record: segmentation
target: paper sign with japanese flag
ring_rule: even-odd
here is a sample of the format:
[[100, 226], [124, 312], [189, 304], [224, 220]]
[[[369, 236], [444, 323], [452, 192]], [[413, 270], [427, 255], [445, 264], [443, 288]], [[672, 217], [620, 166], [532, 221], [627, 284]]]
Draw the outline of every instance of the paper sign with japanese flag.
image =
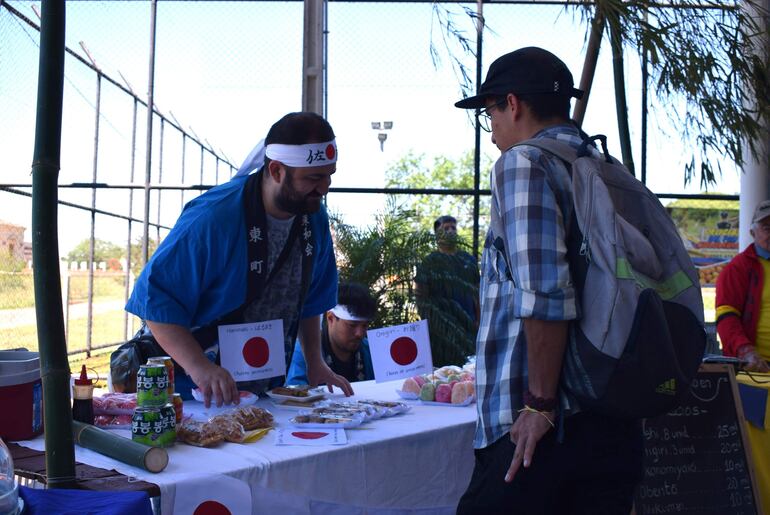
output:
[[262, 322], [241, 324], [223, 325], [218, 328], [219, 335], [220, 357], [222, 367], [228, 370], [236, 381], [246, 381], [269, 378], [284, 375], [286, 371], [283, 324], [281, 319]]
[[427, 321], [423, 320], [418, 322], [367, 331], [367, 335], [369, 343], [376, 382], [386, 382], [432, 372], [432, 359]]
[[344, 429], [340, 428], [324, 429], [326, 428], [310, 428], [306, 429], [296, 428], [281, 428], [276, 431], [275, 445], [298, 445], [313, 446], [336, 445], [342, 445], [347, 444], [347, 437]]
[[228, 476], [215, 474], [188, 478], [176, 484], [173, 515], [238, 515], [252, 512], [252, 500], [251, 489], [246, 482]]

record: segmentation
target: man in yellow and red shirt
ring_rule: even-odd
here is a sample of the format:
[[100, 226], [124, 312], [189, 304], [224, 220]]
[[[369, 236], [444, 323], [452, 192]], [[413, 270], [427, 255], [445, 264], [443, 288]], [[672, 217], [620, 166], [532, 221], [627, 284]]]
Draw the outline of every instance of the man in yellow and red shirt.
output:
[[752, 218], [751, 233], [754, 240], [744, 251], [734, 257], [718, 276], [716, 288], [716, 306], [717, 328], [723, 347], [723, 353], [728, 356], [734, 356], [746, 361], [745, 369], [758, 372], [770, 372], [768, 364], [770, 357], [770, 280], [764, 280], [770, 277], [770, 200], [765, 200], [758, 205]]

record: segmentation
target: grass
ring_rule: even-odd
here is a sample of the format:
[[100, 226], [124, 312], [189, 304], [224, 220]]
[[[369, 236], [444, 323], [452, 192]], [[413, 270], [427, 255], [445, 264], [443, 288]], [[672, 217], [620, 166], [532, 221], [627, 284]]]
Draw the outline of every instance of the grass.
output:
[[[9, 309], [34, 307], [34, 288], [33, 275], [28, 272], [9, 274], [0, 274], [0, 289], [3, 293], [0, 297], [0, 309]], [[94, 301], [122, 299], [125, 293], [125, 274], [112, 272], [98, 272], [94, 274], [93, 289]], [[69, 303], [86, 302], [88, 297], [88, 275], [84, 272], [70, 272], [69, 279]]]
[[4, 273], [0, 275], [0, 289], [3, 293], [0, 297], [0, 309], [9, 309], [30, 307], [34, 306], [34, 294], [33, 279], [31, 274], [8, 274]]
[[[84, 352], [69, 355], [70, 370], [74, 373], [79, 373], [82, 364], [96, 371], [101, 379], [106, 378], [109, 371], [109, 360], [110, 354], [118, 344], [124, 341], [123, 329], [125, 312], [121, 310], [116, 310], [94, 315], [92, 331], [92, 347], [107, 343], [115, 343], [115, 346], [104, 349], [94, 350], [90, 358], [86, 358], [85, 349], [87, 322], [86, 318], [70, 319], [68, 343], [67, 347], [69, 352], [81, 350]], [[0, 329], [0, 350], [24, 347], [31, 351], [38, 352], [37, 328], [33, 324], [6, 329]], [[106, 386], [103, 380], [99, 386]]]

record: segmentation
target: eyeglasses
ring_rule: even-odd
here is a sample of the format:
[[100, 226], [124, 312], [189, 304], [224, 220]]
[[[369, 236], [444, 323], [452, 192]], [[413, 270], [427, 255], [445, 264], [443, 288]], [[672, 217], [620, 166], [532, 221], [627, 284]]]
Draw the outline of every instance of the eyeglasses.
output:
[[479, 126], [486, 132], [491, 132], [491, 117], [490, 112], [493, 108], [497, 108], [503, 105], [507, 104], [507, 98], [499, 101], [491, 105], [484, 108], [479, 111], [478, 118]]

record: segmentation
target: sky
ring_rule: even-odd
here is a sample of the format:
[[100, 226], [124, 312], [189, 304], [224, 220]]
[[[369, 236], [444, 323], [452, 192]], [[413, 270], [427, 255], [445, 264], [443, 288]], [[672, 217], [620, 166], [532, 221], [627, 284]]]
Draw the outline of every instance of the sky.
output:
[[[328, 5], [328, 117], [336, 132], [340, 155], [332, 187], [383, 187], [386, 167], [408, 153], [459, 157], [473, 147], [473, 129], [465, 111], [452, 107], [462, 94], [431, 4], [334, 2]], [[158, 2], [154, 96], [157, 109], [180, 124], [237, 167], [275, 120], [301, 107], [302, 2]], [[146, 110], [137, 110], [136, 150], [132, 157], [133, 99], [102, 79], [98, 149], [95, 144], [96, 75], [69, 55], [66, 60], [60, 184], [94, 181], [113, 184], [143, 183], [145, 172]], [[67, 2], [67, 45], [84, 58], [86, 48], [100, 70], [147, 98], [150, 2]], [[1, 183], [29, 183], [34, 140], [38, 55], [38, 34], [0, 8], [0, 135]], [[483, 71], [495, 57], [522, 46], [542, 46], [561, 57], [578, 80], [583, 64], [585, 30], [578, 12], [554, 6], [485, 4], [487, 27], [484, 37]], [[651, 111], [648, 153], [648, 184], [654, 192], [700, 193], [698, 183], [683, 187], [683, 160], [690, 155], [665, 121], [665, 110]], [[182, 154], [183, 137], [167, 124], [163, 129], [162, 157], [160, 142], [161, 124], [153, 125], [152, 182], [195, 184], [200, 180], [201, 152], [188, 141]], [[607, 133], [611, 152], [619, 157], [609, 46], [605, 39], [584, 124], [587, 133]], [[370, 225], [385, 202], [382, 195], [329, 194], [328, 206], [353, 225]], [[641, 94], [639, 60], [627, 51], [625, 67], [634, 156], [639, 167]], [[59, 236], [61, 256], [90, 235], [91, 219], [89, 213], [62, 206], [59, 210]], [[127, 190], [98, 190], [95, 201], [98, 208], [142, 217], [142, 194], [137, 192], [131, 205]], [[0, 191], [0, 220], [31, 227], [31, 199]], [[159, 214], [156, 197], [152, 198], [151, 219], [171, 227], [183, 203], [195, 193], [163, 192]], [[98, 238], [125, 244], [127, 222], [97, 215], [94, 231]], [[739, 173], [728, 164], [723, 177], [712, 191], [735, 194], [739, 188]], [[204, 183], [223, 182], [230, 171], [222, 162], [217, 180], [215, 160], [207, 155], [203, 158]], [[458, 6], [451, 6], [452, 18], [469, 39], [475, 40], [473, 23]], [[93, 197], [89, 190], [60, 189], [60, 199], [90, 206]], [[371, 122], [393, 121], [382, 150]], [[37, 22], [31, 2], [13, 1], [9, 4]], [[500, 154], [482, 132], [482, 152], [494, 158]], [[431, 61], [431, 41], [442, 60], [437, 66]], [[450, 50], [463, 56], [449, 37]], [[471, 57], [463, 60], [472, 67]]]

